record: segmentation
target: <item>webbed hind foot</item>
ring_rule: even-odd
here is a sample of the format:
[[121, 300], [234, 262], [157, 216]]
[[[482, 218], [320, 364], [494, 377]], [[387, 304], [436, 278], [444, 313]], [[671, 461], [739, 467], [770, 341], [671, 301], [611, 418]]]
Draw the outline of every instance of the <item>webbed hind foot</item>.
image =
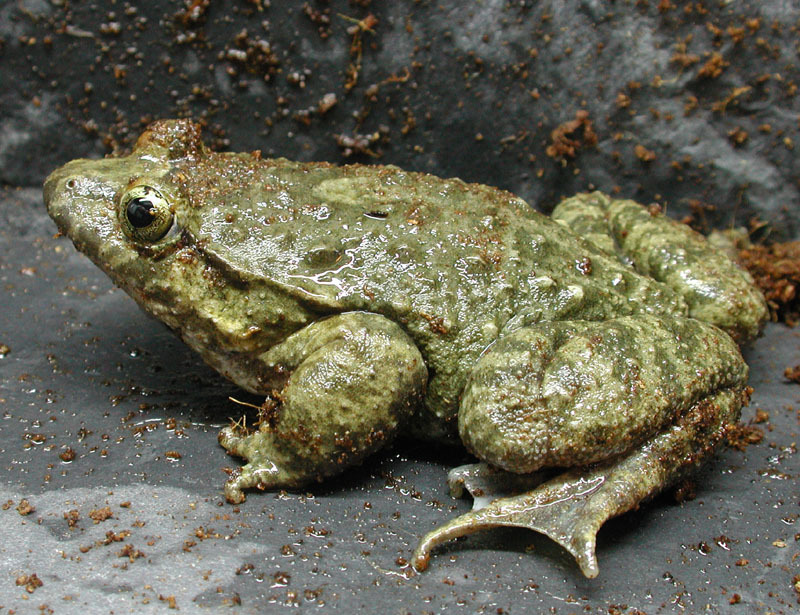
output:
[[545, 534], [572, 553], [585, 577], [594, 578], [599, 572], [595, 550], [597, 532], [607, 520], [637, 507], [640, 503], [679, 479], [710, 454], [724, 438], [729, 425], [737, 420], [741, 406], [746, 402], [747, 392], [739, 390], [726, 389], [698, 402], [674, 425], [652, 438], [640, 447], [611, 461], [569, 471], [522, 495], [497, 499], [484, 508], [466, 513], [430, 532], [421, 540], [413, 555], [412, 564], [419, 572], [427, 567], [432, 549], [443, 542], [493, 527], [504, 526], [524, 527]]

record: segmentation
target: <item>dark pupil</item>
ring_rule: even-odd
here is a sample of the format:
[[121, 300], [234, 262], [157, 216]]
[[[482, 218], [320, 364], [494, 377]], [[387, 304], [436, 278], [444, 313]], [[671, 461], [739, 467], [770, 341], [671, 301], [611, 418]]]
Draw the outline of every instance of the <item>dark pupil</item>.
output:
[[127, 206], [127, 217], [132, 226], [136, 228], [143, 228], [148, 226], [154, 221], [155, 217], [154, 205], [150, 200], [145, 197], [139, 197], [130, 201]]

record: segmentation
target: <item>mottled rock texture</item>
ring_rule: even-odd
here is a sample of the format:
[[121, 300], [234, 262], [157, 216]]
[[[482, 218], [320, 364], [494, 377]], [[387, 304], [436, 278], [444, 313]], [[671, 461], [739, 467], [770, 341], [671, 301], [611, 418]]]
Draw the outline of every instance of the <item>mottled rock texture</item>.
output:
[[152, 3], [77, 3], [22, 0], [0, 5], [0, 183], [37, 186], [50, 169], [75, 156], [96, 156], [129, 147], [144, 123], [159, 117], [192, 116], [207, 123], [217, 136], [216, 146], [252, 149], [296, 159], [387, 163], [507, 188], [546, 211], [562, 196], [592, 187], [642, 201], [660, 200], [676, 218], [691, 215], [699, 227], [726, 227], [759, 219], [770, 224], [770, 238], [797, 237], [799, 120], [798, 33], [800, 5], [792, 2], [564, 1], [545, 2], [493, 0], [466, 3], [448, 0], [382, 3], [368, 0], [289, 2], [241, 0]]

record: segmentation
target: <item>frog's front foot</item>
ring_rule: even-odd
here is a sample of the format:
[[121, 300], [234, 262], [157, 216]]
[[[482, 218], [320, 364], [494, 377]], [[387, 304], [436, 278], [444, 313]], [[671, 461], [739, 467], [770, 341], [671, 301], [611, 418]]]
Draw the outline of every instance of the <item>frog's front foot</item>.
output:
[[287, 382], [262, 412], [257, 431], [248, 431], [238, 426], [229, 426], [219, 433], [219, 442], [230, 453], [247, 459], [246, 465], [234, 471], [224, 487], [229, 503], [244, 501], [244, 488], [296, 488], [339, 473], [346, 467], [359, 463], [386, 443], [411, 414], [423, 393], [428, 372], [418, 349], [398, 325], [380, 315], [352, 311], [317, 321], [293, 334], [260, 357], [265, 373], [288, 374]]
[[596, 533], [606, 520], [632, 509], [691, 470], [722, 442], [728, 426], [738, 420], [740, 408], [747, 401], [746, 367], [734, 342], [717, 328], [688, 318], [635, 316], [598, 323], [584, 321], [544, 323], [509, 333], [481, 358], [466, 385], [459, 416], [462, 439], [483, 460], [510, 471], [532, 472], [544, 466], [579, 466], [519, 496], [498, 498], [484, 508], [466, 513], [425, 536], [414, 553], [413, 564], [419, 571], [425, 568], [434, 546], [450, 539], [495, 526], [525, 527], [545, 534], [570, 551], [587, 577], [598, 575], [595, 551]]
[[268, 489], [273, 488], [283, 488], [299, 486], [302, 482], [299, 478], [279, 468], [276, 463], [268, 458], [265, 453], [271, 450], [269, 438], [264, 436], [260, 430], [247, 434], [240, 433], [241, 429], [235, 426], [229, 426], [222, 429], [218, 436], [219, 443], [231, 454], [247, 459], [248, 463], [241, 467], [233, 470], [224, 486], [224, 493], [227, 501], [232, 504], [239, 504], [246, 499], [244, 490], [250, 488]]

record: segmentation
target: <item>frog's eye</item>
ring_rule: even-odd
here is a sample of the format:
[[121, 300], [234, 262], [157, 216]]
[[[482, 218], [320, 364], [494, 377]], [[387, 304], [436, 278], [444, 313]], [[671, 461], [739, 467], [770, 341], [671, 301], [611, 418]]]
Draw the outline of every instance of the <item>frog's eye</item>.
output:
[[120, 203], [120, 218], [124, 232], [134, 241], [151, 243], [159, 240], [165, 236], [173, 225], [173, 214], [168, 202], [158, 190], [149, 186], [140, 185], [134, 187], [123, 194]]

